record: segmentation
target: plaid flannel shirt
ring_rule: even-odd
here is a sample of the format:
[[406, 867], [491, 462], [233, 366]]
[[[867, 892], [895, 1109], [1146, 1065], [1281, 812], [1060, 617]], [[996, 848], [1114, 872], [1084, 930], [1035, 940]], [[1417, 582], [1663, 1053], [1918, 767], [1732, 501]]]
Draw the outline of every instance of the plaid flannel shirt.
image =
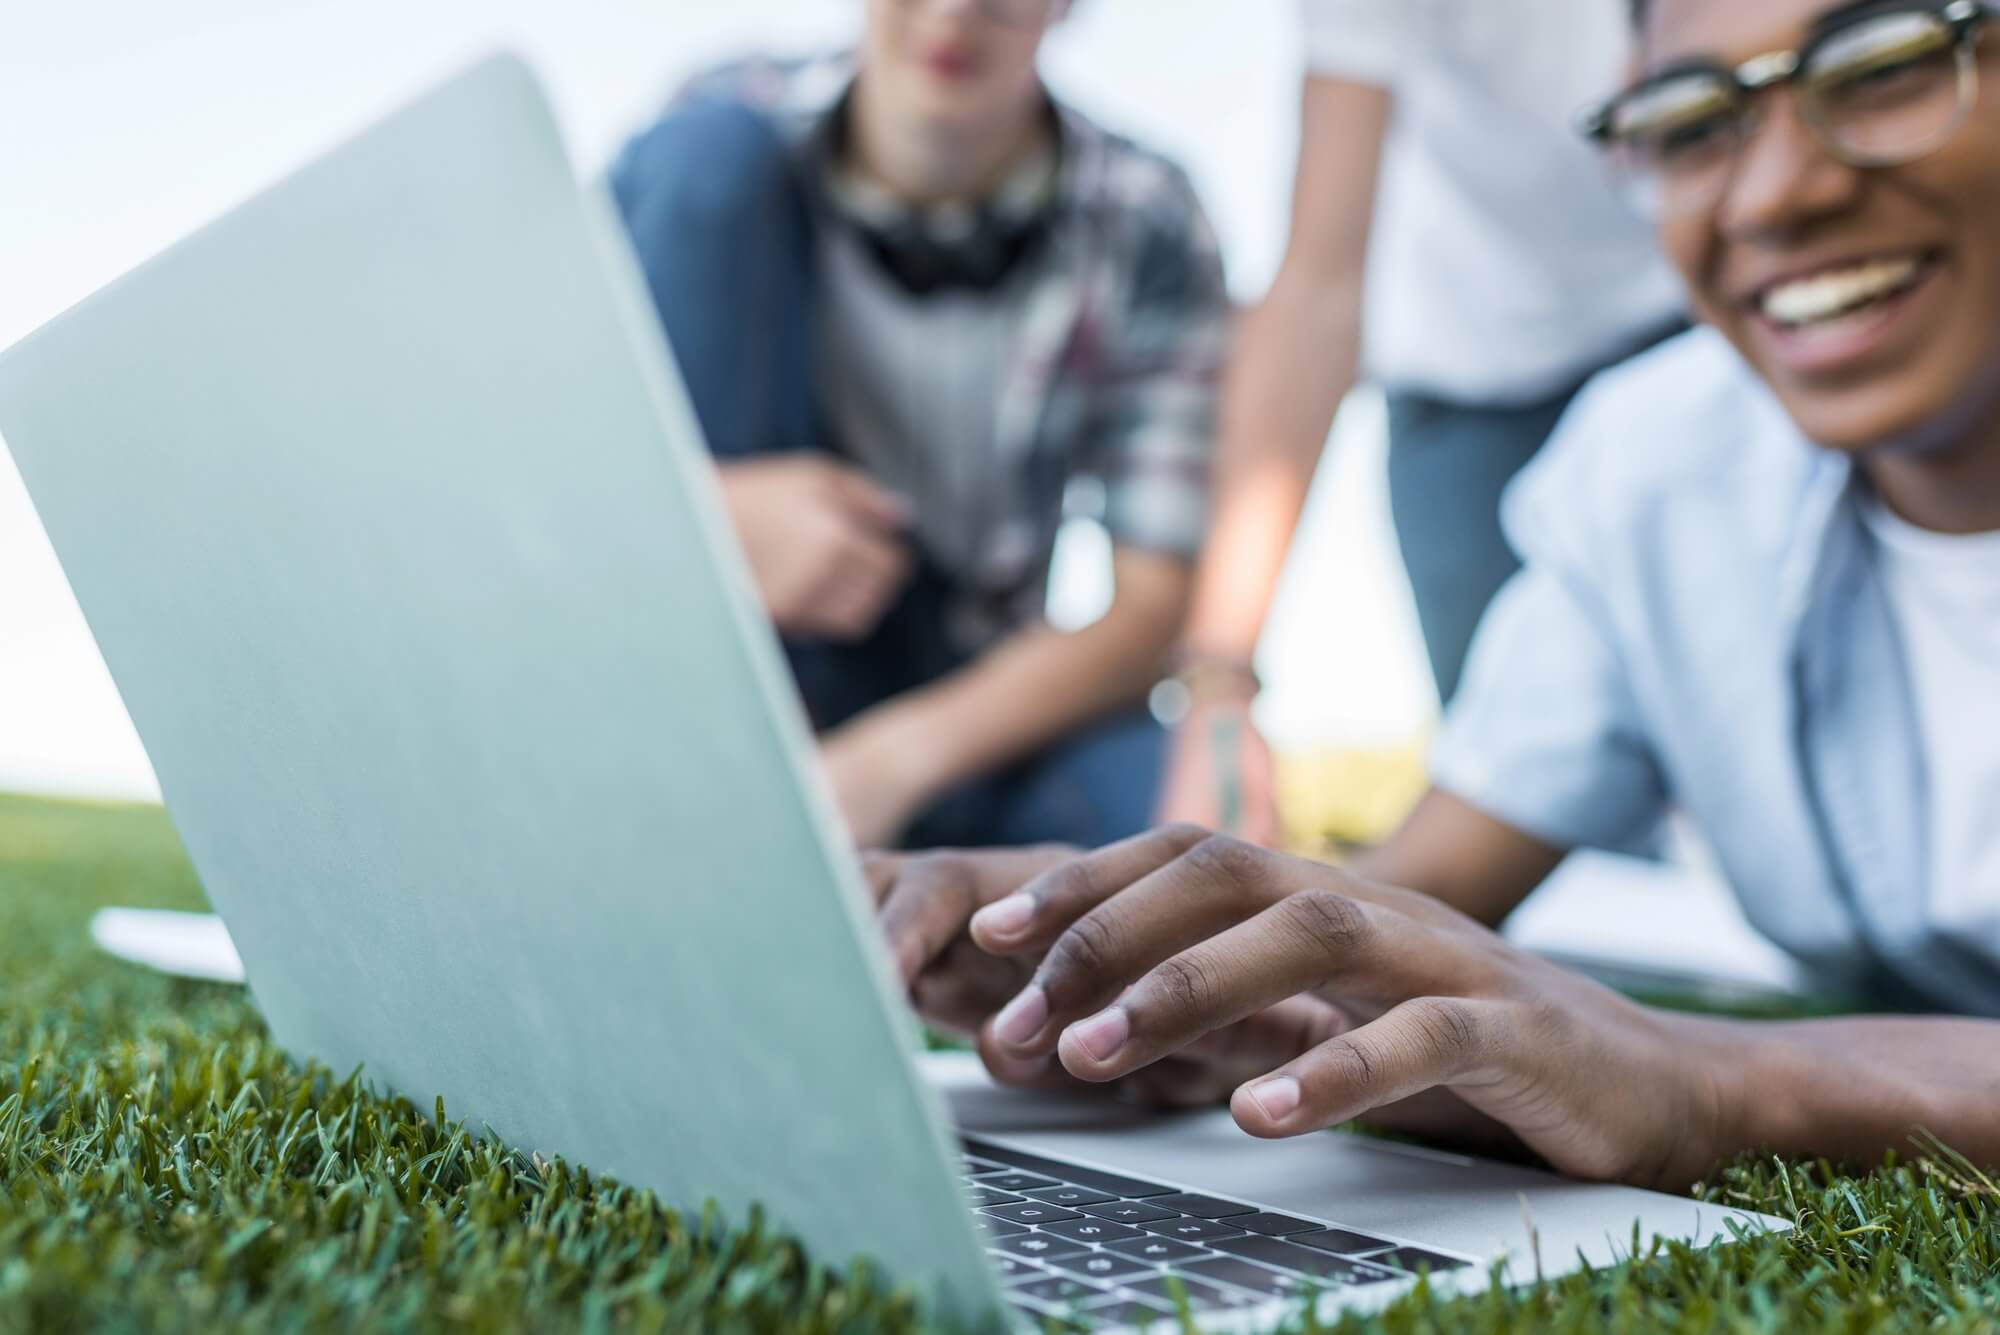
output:
[[[1103, 521], [1115, 545], [1195, 558], [1205, 536], [1218, 387], [1231, 316], [1217, 238], [1183, 169], [1058, 103], [1062, 153], [1051, 238], [1028, 260], [1032, 289], [1020, 341], [1002, 375], [996, 411], [995, 445], [1026, 469], [1017, 512], [1000, 526], [971, 597], [962, 637], [978, 640], [1040, 616], [1052, 548], [1069, 499]], [[769, 116], [807, 169], [828, 142], [825, 130], [856, 74], [851, 52], [798, 60], [751, 59], [698, 76], [675, 100], [718, 98], [736, 101]], [[1094, 480], [1100, 487], [1070, 488], [1078, 478]]]

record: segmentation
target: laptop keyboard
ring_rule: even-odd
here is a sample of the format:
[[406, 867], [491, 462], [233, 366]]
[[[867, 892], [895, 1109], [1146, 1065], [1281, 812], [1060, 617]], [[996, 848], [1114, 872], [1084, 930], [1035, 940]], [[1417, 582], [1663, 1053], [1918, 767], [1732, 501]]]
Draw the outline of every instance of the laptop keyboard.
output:
[[1036, 1322], [1049, 1317], [1081, 1318], [1093, 1323], [1142, 1325], [1178, 1314], [1180, 1298], [1194, 1314], [1232, 1310], [1329, 1289], [1404, 1281], [1420, 1269], [1438, 1273], [1466, 1266], [1469, 1260], [1262, 1209], [1257, 1206], [1045, 1158], [967, 1138], [963, 1166], [975, 1222], [999, 1270], [1009, 1303]]

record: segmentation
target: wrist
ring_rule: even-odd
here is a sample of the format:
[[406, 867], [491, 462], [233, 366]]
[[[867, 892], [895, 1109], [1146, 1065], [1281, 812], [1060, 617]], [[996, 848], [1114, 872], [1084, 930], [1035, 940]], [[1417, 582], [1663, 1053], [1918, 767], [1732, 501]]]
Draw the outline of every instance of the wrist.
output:
[[1715, 1163], [1749, 1151], [1793, 1152], [1808, 1138], [1800, 1131], [1811, 1122], [1816, 1061], [1787, 1039], [1785, 1026], [1691, 1016], [1675, 1017], [1694, 1037], [1693, 1050], [1711, 1112], [1710, 1147]]
[[1156, 718], [1168, 726], [1175, 726], [1196, 715], [1222, 710], [1247, 713], [1263, 686], [1253, 663], [1248, 657], [1206, 655], [1184, 648], [1171, 659], [1169, 674], [1153, 687], [1148, 703]]

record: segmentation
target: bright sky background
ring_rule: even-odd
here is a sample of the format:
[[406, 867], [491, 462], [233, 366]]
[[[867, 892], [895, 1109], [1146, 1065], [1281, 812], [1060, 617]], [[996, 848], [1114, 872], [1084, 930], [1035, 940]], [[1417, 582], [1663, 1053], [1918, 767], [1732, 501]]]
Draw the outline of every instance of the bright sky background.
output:
[[[837, 40], [857, 23], [859, 0], [177, 0], [22, 0], [0, 5], [0, 345], [5, 345], [330, 142], [484, 50], [504, 44], [524, 52], [548, 82], [581, 168], [595, 170], [681, 76], [703, 63], [750, 46], [804, 47]], [[1114, 125], [1179, 155], [1189, 166], [1222, 232], [1237, 294], [1252, 298], [1269, 279], [1284, 241], [1299, 62], [1290, 0], [1089, 0], [1048, 51], [1048, 74], [1062, 93]], [[1387, 524], [1378, 403], [1364, 394], [1345, 414], [1265, 646], [1265, 724], [1282, 742], [1398, 738], [1423, 725], [1435, 708]], [[152, 796], [152, 775], [10, 462], [0, 452], [0, 789]]]

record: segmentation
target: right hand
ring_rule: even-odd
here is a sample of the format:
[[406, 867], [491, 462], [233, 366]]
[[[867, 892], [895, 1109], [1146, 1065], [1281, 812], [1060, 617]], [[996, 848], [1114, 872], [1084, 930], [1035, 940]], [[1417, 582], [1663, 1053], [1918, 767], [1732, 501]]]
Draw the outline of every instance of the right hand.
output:
[[720, 463], [719, 473], [731, 516], [768, 612], [782, 634], [796, 638], [848, 641], [864, 638], [878, 625], [911, 575], [912, 557], [904, 537], [912, 520], [908, 503], [851, 467], [820, 454], [796, 453]]
[[[1033, 848], [864, 854], [864, 866], [895, 967], [917, 1013], [936, 1028], [973, 1038], [982, 1061], [998, 1083], [1015, 1087], [1082, 1090], [1090, 1086], [1067, 1073], [1051, 1054], [1024, 1062], [1004, 1052], [993, 1037], [992, 1016], [1030, 980], [1039, 959], [990, 955], [971, 940], [967, 928], [973, 914], [1053, 870], [1084, 856], [1083, 850], [1058, 844]], [[1119, 1093], [1145, 1102], [1174, 1108], [1221, 1103], [1238, 1085], [1325, 1042], [1347, 1027], [1345, 1015], [1317, 998], [1302, 995], [1221, 1029], [1116, 1083]]]

